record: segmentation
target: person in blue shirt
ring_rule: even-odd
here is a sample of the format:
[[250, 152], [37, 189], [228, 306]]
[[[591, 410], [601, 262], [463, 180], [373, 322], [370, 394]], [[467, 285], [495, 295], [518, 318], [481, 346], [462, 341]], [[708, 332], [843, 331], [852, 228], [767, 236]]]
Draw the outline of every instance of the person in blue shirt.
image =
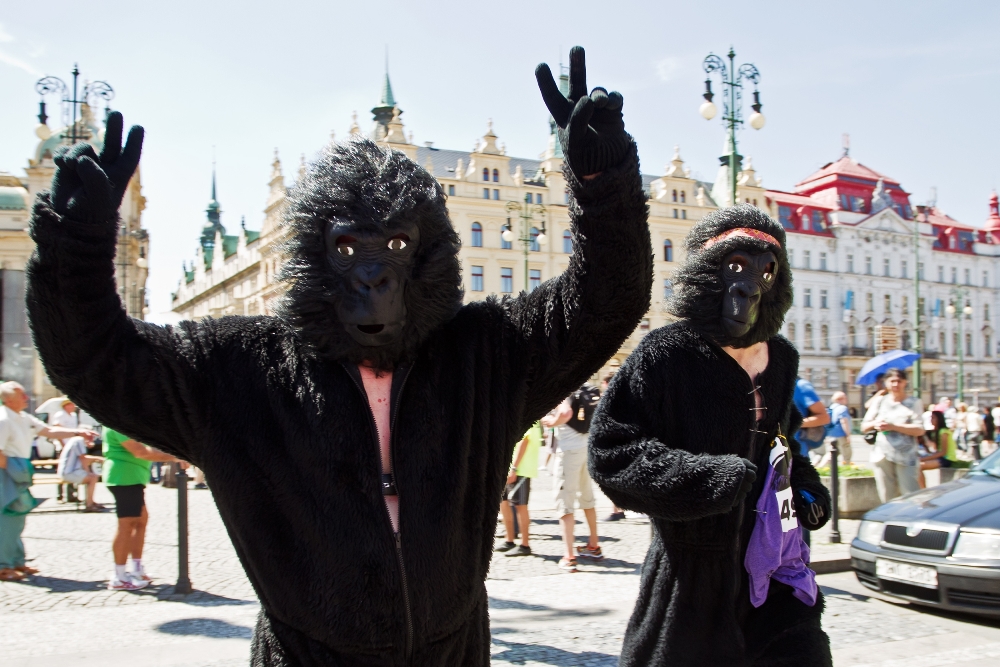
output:
[[[801, 426], [795, 437], [799, 443], [801, 455], [807, 456], [809, 449], [813, 449], [822, 445], [826, 434], [816, 428], [822, 427], [830, 423], [830, 418], [824, 405], [810, 382], [798, 377], [796, 381], [793, 397], [794, 405], [803, 418]], [[810, 433], [809, 429], [816, 429]]]
[[837, 391], [831, 396], [831, 426], [826, 435], [833, 440], [838, 452], [838, 465], [852, 465], [851, 430], [851, 420], [848, 407], [846, 393]]

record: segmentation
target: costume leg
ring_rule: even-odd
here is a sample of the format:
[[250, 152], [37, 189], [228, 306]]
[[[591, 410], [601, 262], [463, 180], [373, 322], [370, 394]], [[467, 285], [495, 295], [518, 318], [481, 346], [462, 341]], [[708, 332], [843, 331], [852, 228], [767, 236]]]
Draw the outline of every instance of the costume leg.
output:
[[821, 627], [821, 617], [824, 607], [823, 597], [821, 592], [815, 605], [810, 607], [793, 596], [793, 588], [772, 580], [767, 600], [762, 606], [749, 612], [744, 623], [744, 635], [750, 664], [756, 667], [833, 667], [828, 637]]
[[0, 512], [0, 569], [25, 566], [25, 553], [21, 535], [25, 526], [26, 515], [10, 515]]

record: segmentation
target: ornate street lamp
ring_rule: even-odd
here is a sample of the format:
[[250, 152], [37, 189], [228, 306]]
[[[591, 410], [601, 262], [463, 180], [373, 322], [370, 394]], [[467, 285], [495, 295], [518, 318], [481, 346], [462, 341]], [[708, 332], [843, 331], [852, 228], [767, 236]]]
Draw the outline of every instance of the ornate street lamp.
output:
[[700, 114], [707, 120], [714, 118], [717, 112], [711, 85], [711, 74], [718, 71], [723, 86], [729, 86], [723, 93], [723, 123], [728, 128], [729, 142], [729, 154], [719, 159], [724, 165], [728, 162], [732, 205], [737, 204], [737, 174], [740, 168], [741, 158], [737, 151], [736, 131], [742, 123], [742, 83], [744, 79], [754, 84], [752, 112], [748, 120], [751, 127], [756, 130], [762, 129], [767, 121], [761, 110], [762, 106], [757, 86], [760, 76], [759, 72], [753, 64], [743, 64], [737, 68], [734, 61], [735, 53], [732, 48], [727, 55], [729, 62], [728, 69], [725, 60], [711, 53], [703, 62], [703, 67], [707, 75], [705, 82], [706, 90], [703, 96], [705, 100], [700, 107]]
[[62, 137], [71, 145], [86, 137], [77, 134], [77, 123], [80, 105], [90, 103], [91, 97], [105, 100], [105, 119], [111, 110], [109, 104], [115, 95], [113, 88], [107, 83], [103, 81], [85, 82], [81, 92], [78, 85], [79, 69], [75, 63], [72, 73], [73, 81], [71, 90], [60, 78], [53, 76], [46, 76], [36, 82], [35, 86], [36, 92], [40, 95], [38, 120], [40, 124], [36, 132], [43, 141], [52, 136], [47, 126], [46, 95], [53, 94], [59, 95], [62, 106], [63, 122], [68, 128], [68, 133]]
[[[529, 255], [533, 242], [537, 242], [540, 246], [544, 246], [547, 242], [545, 223], [546, 208], [540, 204], [531, 204], [531, 193], [526, 193], [523, 202], [508, 201], [505, 207], [508, 213], [507, 223], [503, 226], [501, 235], [503, 240], [510, 243], [516, 240], [512, 227], [510, 214], [516, 213], [521, 221], [521, 234], [516, 239], [521, 242], [525, 259], [524, 272], [525, 279], [524, 283], [526, 292], [530, 292], [529, 279]], [[535, 215], [542, 216], [540, 232], [536, 236], [532, 236], [532, 231]]]
[[957, 347], [958, 361], [957, 400], [964, 401], [964, 346], [965, 342], [963, 332], [963, 320], [971, 317], [973, 310], [971, 306], [967, 304], [961, 309], [961, 313], [958, 313], [955, 303], [965, 303], [969, 290], [961, 287], [951, 288], [950, 293], [952, 300], [946, 308], [946, 313], [950, 316], [954, 316], [958, 324], [958, 343]]

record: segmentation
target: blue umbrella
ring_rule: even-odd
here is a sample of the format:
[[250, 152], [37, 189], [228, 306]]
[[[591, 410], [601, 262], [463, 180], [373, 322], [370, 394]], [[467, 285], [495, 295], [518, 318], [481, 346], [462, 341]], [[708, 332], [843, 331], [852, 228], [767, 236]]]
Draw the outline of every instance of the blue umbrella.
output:
[[901, 369], [910, 367], [916, 359], [921, 358], [920, 354], [916, 352], [896, 349], [886, 352], [871, 359], [863, 365], [854, 384], [861, 386], [875, 384], [877, 377], [890, 369]]

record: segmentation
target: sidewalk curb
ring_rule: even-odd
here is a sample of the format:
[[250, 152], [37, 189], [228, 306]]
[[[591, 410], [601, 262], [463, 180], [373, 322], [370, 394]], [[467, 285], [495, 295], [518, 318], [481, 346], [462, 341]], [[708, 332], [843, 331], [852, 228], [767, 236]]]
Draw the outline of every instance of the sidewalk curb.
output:
[[838, 573], [852, 571], [851, 558], [843, 558], [823, 560], [811, 562], [808, 567], [814, 571], [816, 575]]

